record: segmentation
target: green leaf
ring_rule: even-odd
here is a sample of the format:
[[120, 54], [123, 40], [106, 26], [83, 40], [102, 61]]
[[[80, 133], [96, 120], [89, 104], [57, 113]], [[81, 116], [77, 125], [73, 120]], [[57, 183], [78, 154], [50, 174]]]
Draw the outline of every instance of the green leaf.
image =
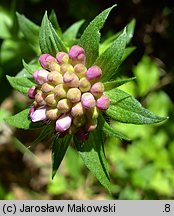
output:
[[63, 51], [67, 52], [67, 50], [65, 46], [56, 32], [51, 23], [48, 19], [47, 12], [46, 12], [43, 18], [40, 31], [39, 38], [39, 42], [42, 54], [43, 53], [48, 53], [53, 55], [54, 57], [59, 51]]
[[80, 28], [84, 22], [84, 20], [79, 20], [81, 21], [78, 21], [71, 25], [63, 34], [64, 41], [68, 42], [75, 41], [76, 39], [77, 34]]
[[99, 119], [99, 120], [101, 123], [102, 125], [103, 123], [103, 130], [108, 136], [113, 137], [120, 138], [118, 139], [131, 140], [123, 134], [121, 132], [117, 131], [110, 126], [105, 120], [102, 115], [101, 115]]
[[81, 46], [85, 49], [86, 57], [86, 63], [87, 67], [90, 67], [94, 62], [98, 56], [99, 52], [100, 33], [99, 31], [103, 26], [110, 12], [116, 5], [113, 5], [113, 6], [105, 10], [96, 17], [95, 18], [87, 27], [82, 35], [80, 39], [79, 44]]
[[5, 39], [10, 38], [11, 36], [10, 30], [11, 30], [12, 23], [12, 19], [10, 14], [8, 13], [11, 11], [7, 11], [2, 7], [0, 5], [0, 21], [1, 25], [0, 38]]
[[124, 53], [122, 57], [122, 62], [136, 49], [136, 47], [127, 47], [124, 52]]
[[104, 149], [102, 135], [102, 125], [97, 124], [99, 125], [98, 126], [94, 131], [90, 133], [88, 140], [84, 142], [81, 141], [76, 138], [74, 140], [77, 149], [82, 159], [87, 167], [96, 177], [103, 186], [109, 191], [110, 191], [110, 182], [107, 168], [107, 164], [104, 152]]
[[22, 62], [25, 69], [28, 73], [32, 75], [33, 73], [33, 69], [29, 66], [31, 65], [27, 64], [24, 60]]
[[127, 37], [126, 30], [126, 28], [121, 35], [112, 43], [110, 47], [105, 50], [105, 52], [100, 55], [95, 62], [95, 64], [102, 68], [102, 74], [101, 81], [105, 82], [110, 80], [112, 77], [116, 72], [118, 68], [121, 63], [122, 58], [125, 50]]
[[62, 36], [62, 31], [59, 25], [56, 14], [54, 10], [52, 10], [50, 15], [49, 18], [50, 22], [52, 23], [53, 27], [56, 31], [59, 37], [61, 38]]
[[120, 86], [126, 83], [136, 79], [136, 77], [131, 77], [133, 78], [123, 79], [118, 80], [102, 83], [104, 84], [104, 88], [106, 92], [107, 91]]
[[119, 121], [119, 122], [135, 124], [151, 124], [160, 122], [167, 119], [164, 117], [160, 117], [154, 114], [141, 106], [141, 104], [133, 97], [127, 93], [119, 89], [115, 89], [111, 90], [104, 93], [110, 98], [111, 104], [107, 111], [106, 109], [106, 114], [113, 119]]
[[38, 41], [40, 27], [28, 19], [23, 15], [21, 15], [18, 13], [17, 12], [17, 16], [20, 29], [24, 36], [24, 37], [29, 43], [33, 50], [37, 53], [39, 53], [39, 39]]
[[66, 136], [62, 138], [56, 137], [53, 142], [52, 149], [52, 179], [53, 179], [63, 159], [69, 145], [71, 141], [72, 135], [66, 135]]
[[36, 85], [36, 84], [27, 78], [25, 77], [11, 77], [7, 75], [8, 76], [6, 76], [11, 86], [15, 89], [24, 94], [27, 94], [28, 93], [28, 89], [31, 87]]
[[38, 128], [44, 125], [41, 123], [35, 123], [31, 122], [31, 121], [29, 117], [29, 109], [31, 108], [28, 108], [24, 110], [16, 114], [17, 115], [10, 116], [4, 119], [7, 123], [14, 127], [22, 129], [33, 129]]
[[126, 30], [127, 34], [127, 44], [130, 42], [133, 36], [135, 27], [136, 21], [137, 20], [133, 19], [128, 23]]

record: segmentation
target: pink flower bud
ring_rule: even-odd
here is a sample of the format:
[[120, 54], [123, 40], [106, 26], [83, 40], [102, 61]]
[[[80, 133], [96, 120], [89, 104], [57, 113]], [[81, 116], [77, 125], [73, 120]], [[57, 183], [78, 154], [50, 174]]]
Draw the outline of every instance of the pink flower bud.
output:
[[73, 106], [71, 110], [71, 115], [74, 117], [80, 116], [84, 115], [85, 111], [84, 107], [83, 107], [81, 102], [79, 102]]
[[109, 108], [110, 102], [109, 98], [107, 96], [103, 95], [97, 100], [97, 105], [98, 109], [103, 110], [105, 110]]
[[57, 107], [60, 113], [66, 113], [70, 111], [72, 106], [71, 102], [67, 99], [62, 99], [58, 102]]
[[61, 64], [68, 63], [69, 57], [67, 53], [63, 52], [58, 52], [56, 56], [56, 58], [59, 64]]
[[81, 98], [81, 91], [77, 88], [70, 88], [67, 93], [67, 99], [68, 99], [73, 103], [79, 102]]
[[47, 80], [47, 79], [49, 72], [46, 70], [37, 70], [33, 73], [33, 77], [38, 84], [41, 85], [49, 80]]
[[54, 89], [54, 93], [56, 98], [61, 99], [61, 98], [65, 98], [67, 94], [68, 88], [65, 84], [61, 84], [57, 85]]
[[48, 75], [48, 80], [51, 84], [56, 85], [63, 83], [63, 78], [61, 74], [59, 72], [55, 71], [51, 71]]
[[85, 52], [83, 48], [77, 45], [73, 45], [75, 46], [72, 46], [69, 52], [69, 57], [71, 58], [72, 62], [74, 65], [80, 63], [85, 64]]
[[29, 112], [30, 117], [33, 123], [34, 122], [42, 121], [47, 119], [46, 114], [46, 108], [45, 107], [34, 110], [33, 107], [32, 107]]
[[34, 85], [33, 87], [29, 88], [28, 92], [28, 96], [30, 99], [34, 99], [36, 94], [37, 93], [36, 88]]
[[87, 132], [84, 128], [80, 128], [75, 135], [76, 135], [77, 139], [81, 140], [82, 141], [86, 141], [87, 140], [89, 136], [89, 132]]
[[76, 75], [80, 78], [84, 77], [87, 70], [87, 68], [83, 65], [85, 64], [76, 64], [74, 67], [74, 71]]
[[99, 82], [96, 83], [91, 87], [90, 92], [97, 98], [101, 97], [102, 96], [104, 91], [104, 87], [103, 83]]
[[55, 109], [49, 109], [46, 111], [46, 115], [49, 120], [57, 120], [60, 115], [60, 114], [57, 108], [53, 108]]
[[51, 68], [53, 64], [55, 69], [55, 67], [56, 65], [54, 64], [58, 64], [57, 60], [55, 59], [57, 58], [55, 58], [49, 54], [43, 54], [39, 57], [39, 61], [42, 67], [46, 69], [52, 70], [53, 68]]
[[64, 84], [65, 82], [67, 86], [70, 87], [76, 87], [74, 88], [79, 87], [79, 78], [72, 72], [66, 72], [63, 77]]
[[88, 93], [83, 93], [81, 99], [82, 104], [84, 108], [89, 109], [95, 107], [96, 103], [96, 102], [93, 95], [92, 94], [87, 92]]
[[56, 122], [56, 128], [55, 128], [57, 132], [63, 132], [69, 129], [71, 125], [72, 121], [72, 117], [69, 115], [63, 115], [61, 116], [60, 116], [58, 120]]
[[51, 85], [47, 83], [44, 83], [41, 88], [41, 90], [42, 92], [47, 94], [53, 91], [54, 89], [55, 88]]
[[79, 89], [82, 91], [80, 92], [85, 92], [89, 91], [91, 87], [91, 83], [89, 81], [86, 77], [84, 77], [80, 79], [79, 84]]
[[102, 70], [97, 66], [93, 66], [89, 68], [86, 72], [86, 78], [89, 80], [98, 80], [100, 77], [102, 73]]
[[58, 103], [57, 102], [53, 93], [51, 94], [49, 94], [45, 99], [46, 104], [49, 106], [54, 106]]

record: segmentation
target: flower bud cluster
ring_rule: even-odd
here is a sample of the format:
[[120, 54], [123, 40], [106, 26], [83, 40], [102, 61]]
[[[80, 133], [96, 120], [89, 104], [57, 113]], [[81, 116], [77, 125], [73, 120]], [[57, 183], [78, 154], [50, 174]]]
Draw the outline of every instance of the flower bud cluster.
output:
[[56, 132], [74, 134], [81, 140], [86, 140], [90, 132], [94, 130], [97, 126], [97, 120], [100, 110], [103, 111], [108, 109], [110, 102], [108, 97], [104, 95], [104, 85], [99, 80], [102, 74], [102, 70], [96, 65], [93, 66], [87, 69], [85, 66], [85, 52], [83, 48], [77, 45], [73, 45], [68, 53], [62, 52], [58, 52], [55, 58], [49, 54], [42, 54], [39, 59], [42, 70], [37, 70], [33, 73], [33, 77], [38, 86], [31, 87], [28, 91], [28, 97], [35, 100], [29, 113], [30, 117], [33, 122], [48, 120], [55, 121], [55, 128]]

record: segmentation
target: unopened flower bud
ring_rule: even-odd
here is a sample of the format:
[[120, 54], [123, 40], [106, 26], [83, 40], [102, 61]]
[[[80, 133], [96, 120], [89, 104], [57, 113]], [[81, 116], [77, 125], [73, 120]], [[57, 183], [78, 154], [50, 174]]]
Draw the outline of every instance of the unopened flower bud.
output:
[[49, 54], [42, 54], [39, 59], [40, 63], [42, 67], [51, 71], [53, 70], [60, 71], [60, 66], [59, 66], [57, 61], [56, 58], [55, 58]]
[[55, 88], [51, 85], [47, 83], [44, 83], [41, 88], [41, 90], [42, 92], [47, 94], [53, 91], [54, 89]]
[[92, 120], [85, 125], [85, 129], [89, 132], [90, 132], [96, 129], [97, 125], [97, 119], [93, 120]]
[[99, 113], [97, 107], [96, 106], [92, 108], [87, 110], [86, 113], [87, 118], [90, 120], [94, 120], [98, 118]]
[[49, 72], [46, 70], [37, 70], [33, 73], [33, 77], [38, 84], [41, 85], [49, 80], [47, 79]]
[[61, 116], [60, 116], [58, 120], [56, 122], [56, 127], [55, 128], [57, 132], [63, 132], [69, 129], [71, 125], [72, 121], [72, 117], [69, 115], [63, 115]]
[[96, 103], [96, 102], [93, 95], [92, 94], [87, 92], [88, 93], [83, 93], [81, 99], [82, 104], [84, 108], [89, 109], [95, 107]]
[[91, 83], [89, 81], [86, 77], [84, 77], [80, 79], [79, 84], [79, 89], [82, 91], [80, 92], [85, 92], [89, 91], [91, 87]]
[[71, 102], [67, 99], [62, 99], [58, 102], [57, 107], [60, 113], [66, 113], [70, 111], [72, 106]]
[[74, 69], [72, 65], [70, 64], [69, 64], [65, 63], [67, 64], [62, 64], [60, 67], [60, 71], [63, 75], [64, 74], [67, 72], [74, 72]]
[[82, 141], [86, 141], [87, 140], [89, 136], [89, 132], [87, 132], [83, 127], [81, 128], [77, 131], [75, 135], [76, 135], [77, 139], [81, 140]]
[[36, 94], [37, 93], [36, 88], [34, 85], [33, 87], [29, 88], [28, 92], [28, 96], [30, 99], [34, 99]]
[[97, 105], [98, 109], [103, 110], [105, 110], [109, 108], [110, 102], [109, 98], [107, 96], [103, 95], [97, 100]]
[[44, 107], [42, 108], [40, 108], [35, 110], [32, 108], [31, 107], [32, 110], [28, 113], [30, 113], [30, 117], [32, 121], [32, 122], [36, 122], [40, 121], [45, 120], [47, 119], [46, 112], [46, 108]]
[[79, 78], [76, 76], [77, 75], [72, 72], [66, 72], [63, 77], [64, 84], [65, 82], [67, 86], [70, 87], [79, 87]]
[[67, 93], [67, 99], [68, 99], [73, 103], [79, 102], [81, 98], [81, 91], [77, 88], [70, 88]]
[[89, 80], [98, 80], [100, 77], [102, 73], [102, 70], [97, 66], [93, 66], [89, 68], [86, 72], [86, 78]]
[[71, 115], [74, 117], [80, 116], [84, 115], [85, 111], [85, 108], [83, 107], [81, 102], [79, 102], [73, 106], [71, 110]]
[[75, 46], [72, 46], [69, 52], [69, 57], [71, 58], [72, 62], [74, 65], [80, 63], [85, 64], [85, 52], [83, 48], [77, 45], [73, 45]]
[[87, 68], [83, 65], [85, 64], [76, 64], [74, 67], [74, 71], [76, 75], [80, 78], [84, 77], [87, 70]]
[[57, 108], [53, 108], [55, 109], [49, 109], [46, 111], [46, 115], [49, 120], [54, 120], [59, 119], [57, 118], [61, 115], [60, 114]]
[[68, 63], [69, 57], [69, 55], [67, 53], [63, 52], [58, 52], [56, 56], [56, 58], [59, 64], [61, 64]]
[[68, 88], [65, 84], [61, 84], [57, 85], [54, 89], [54, 93], [56, 98], [61, 99], [61, 98], [65, 98], [67, 94]]
[[73, 124], [77, 127], [81, 127], [85, 124], [86, 120], [86, 118], [83, 114], [83, 116], [78, 116], [73, 118]]
[[45, 101], [48, 106], [54, 106], [58, 103], [57, 102], [53, 93], [51, 95], [50, 93], [47, 97], [46, 95]]
[[35, 96], [35, 100], [38, 105], [42, 106], [46, 105], [46, 103], [44, 99], [45, 99], [45, 97], [41, 91], [38, 91], [36, 95]]
[[98, 82], [94, 84], [93, 84], [90, 90], [91, 93], [97, 98], [98, 98], [102, 96], [104, 91], [104, 87], [103, 83], [99, 82]]
[[63, 83], [63, 78], [61, 74], [59, 72], [55, 71], [51, 71], [48, 75], [48, 80], [51, 84], [56, 85]]

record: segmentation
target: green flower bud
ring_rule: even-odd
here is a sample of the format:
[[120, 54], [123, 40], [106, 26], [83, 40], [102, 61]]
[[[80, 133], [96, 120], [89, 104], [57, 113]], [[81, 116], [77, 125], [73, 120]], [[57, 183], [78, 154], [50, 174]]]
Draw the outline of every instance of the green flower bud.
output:
[[60, 71], [63, 75], [64, 74], [67, 72], [73, 72], [74, 74], [74, 69], [72, 65], [70, 64], [62, 64], [60, 67]]
[[79, 102], [81, 98], [81, 91], [77, 88], [70, 88], [67, 93], [67, 99], [68, 99], [73, 103]]
[[89, 132], [90, 132], [96, 129], [97, 125], [97, 119], [93, 119], [95, 120], [91, 120], [85, 125], [85, 129]]
[[67, 53], [63, 52], [58, 52], [56, 56], [56, 58], [60, 65], [61, 64], [68, 63], [69, 59], [69, 55]]
[[45, 99], [46, 104], [49, 106], [54, 106], [58, 103], [57, 102], [53, 93], [51, 94], [49, 94]]
[[89, 81], [86, 77], [84, 77], [80, 79], [79, 84], [79, 89], [82, 91], [80, 92], [85, 92], [89, 91], [91, 87], [91, 83]]
[[57, 85], [54, 89], [54, 91], [55, 97], [59, 99], [66, 98], [67, 93], [68, 89], [68, 87], [64, 84], [61, 84]]
[[84, 77], [87, 70], [87, 68], [83, 65], [85, 64], [76, 64], [74, 67], [74, 71], [76, 75], [80, 78]]
[[46, 111], [46, 115], [49, 120], [57, 120], [60, 115], [61, 115], [58, 110], [57, 108], [53, 109], [49, 109]]
[[81, 102], [79, 102], [73, 106], [71, 110], [71, 115], [74, 117], [80, 116], [84, 115], [85, 111], [84, 107], [83, 107]]
[[74, 88], [79, 87], [79, 79], [76, 75], [75, 73], [71, 72], [66, 72], [63, 77], [63, 80], [65, 84], [69, 87], [76, 87]]
[[70, 111], [72, 106], [71, 102], [67, 99], [62, 99], [58, 102], [57, 107], [60, 113], [66, 113]]
[[86, 115], [89, 120], [93, 120], [98, 118], [99, 112], [96, 106], [90, 109], [86, 110]]
[[51, 71], [48, 75], [48, 80], [51, 84], [56, 85], [63, 83], [63, 78], [61, 74], [59, 72], [55, 71]]
[[73, 118], [73, 123], [77, 128], [78, 126], [78, 128], [83, 126], [86, 122], [86, 118], [83, 114], [83, 116], [78, 116]]
[[45, 99], [45, 97], [41, 91], [40, 92], [39, 90], [35, 96], [35, 100], [36, 104], [34, 105], [38, 106], [38, 105], [42, 106], [46, 105], [46, 103], [44, 99]]
[[51, 85], [47, 83], [45, 83], [41, 86], [41, 90], [42, 92], [47, 94], [53, 91], [54, 89], [55, 88]]

